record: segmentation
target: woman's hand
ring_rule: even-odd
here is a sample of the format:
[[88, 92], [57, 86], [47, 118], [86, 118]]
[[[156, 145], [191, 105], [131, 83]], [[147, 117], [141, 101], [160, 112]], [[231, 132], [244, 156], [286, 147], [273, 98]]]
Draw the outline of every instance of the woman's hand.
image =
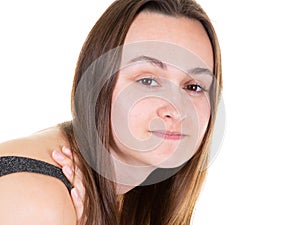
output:
[[[62, 151], [56, 151], [56, 150], [52, 152], [52, 157], [61, 167], [62, 165], [62, 170], [64, 174], [74, 187], [71, 190], [71, 194], [72, 200], [76, 210], [77, 218], [78, 222], [82, 219], [83, 209], [83, 201], [85, 193], [85, 189], [82, 183], [82, 174], [78, 167], [75, 165], [74, 167], [73, 160], [73, 155], [70, 149], [64, 147], [63, 146]], [[75, 156], [75, 164], [77, 160]]]

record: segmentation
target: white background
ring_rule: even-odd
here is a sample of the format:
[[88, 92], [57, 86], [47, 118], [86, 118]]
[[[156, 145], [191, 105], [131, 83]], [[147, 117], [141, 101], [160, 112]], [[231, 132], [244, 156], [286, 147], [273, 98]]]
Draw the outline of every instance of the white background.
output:
[[[220, 153], [210, 168], [204, 189], [199, 200], [193, 220], [193, 224], [215, 225], [220, 224], [242, 225], [251, 224], [300, 224], [300, 184], [299, 180], [300, 166], [299, 127], [300, 123], [299, 94], [299, 31], [299, 8], [296, 0], [274, 1], [254, 0], [250, 1], [240, 0], [198, 0], [212, 19], [219, 37], [223, 54], [224, 82], [224, 96], [227, 114], [225, 138]], [[25, 135], [66, 120], [70, 119], [70, 94], [75, 65], [81, 47], [89, 31], [101, 14], [112, 1], [88, 0], [83, 1], [59, 0], [46, 1], [30, 0], [0, 1], [0, 142]]]

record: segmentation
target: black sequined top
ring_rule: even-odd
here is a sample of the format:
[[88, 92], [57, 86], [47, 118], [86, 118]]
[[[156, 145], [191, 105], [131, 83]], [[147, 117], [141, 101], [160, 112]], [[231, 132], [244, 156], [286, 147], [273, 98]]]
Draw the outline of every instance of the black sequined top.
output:
[[25, 172], [29, 172], [41, 174], [51, 176], [56, 178], [60, 180], [65, 184], [69, 191], [70, 193], [72, 186], [71, 184], [64, 175], [61, 169], [51, 164], [38, 160], [29, 158], [14, 156], [3, 156], [5, 157], [0, 157], [0, 177], [6, 175], [14, 173]]

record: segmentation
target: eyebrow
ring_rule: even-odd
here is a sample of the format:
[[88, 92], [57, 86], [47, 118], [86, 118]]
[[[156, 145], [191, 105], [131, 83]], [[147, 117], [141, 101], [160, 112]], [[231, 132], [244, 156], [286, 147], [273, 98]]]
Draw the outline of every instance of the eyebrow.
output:
[[134, 58], [129, 61], [129, 63], [142, 62], [144, 61], [159, 67], [160, 68], [164, 70], [167, 70], [167, 65], [161, 61], [155, 58], [147, 56], [141, 55], [143, 56], [139, 56]]
[[[137, 62], [147, 62], [160, 68], [160, 69], [167, 70], [167, 64], [155, 58], [143, 55], [141, 56], [139, 56], [132, 59], [128, 62], [129, 64]], [[191, 69], [187, 71], [188, 74], [193, 75], [207, 74], [208, 75], [213, 76], [213, 73], [207, 68], [200, 67], [196, 67], [196, 68]]]

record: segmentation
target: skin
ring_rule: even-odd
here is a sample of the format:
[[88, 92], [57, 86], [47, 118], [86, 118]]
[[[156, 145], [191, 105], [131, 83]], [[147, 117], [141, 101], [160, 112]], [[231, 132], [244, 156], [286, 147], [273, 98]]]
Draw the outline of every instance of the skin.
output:
[[[155, 41], [171, 43], [192, 52], [205, 64], [207, 69], [213, 71], [213, 55], [210, 41], [202, 25], [197, 21], [181, 17], [176, 18], [154, 13], [142, 13], [138, 15], [128, 31], [125, 41], [125, 45], [145, 41]], [[129, 86], [130, 92], [126, 93], [134, 96], [136, 86], [134, 84], [140, 84], [140, 90], [150, 81], [142, 78], [149, 78], [149, 73], [158, 74], [163, 75], [163, 79], [169, 81], [176, 92], [186, 94], [194, 108], [198, 118], [198, 123], [193, 125], [200, 127], [197, 140], [194, 146], [195, 148], [188, 157], [190, 157], [199, 146], [202, 139], [201, 135], [203, 134], [206, 128], [210, 113], [210, 109], [207, 98], [204, 93], [196, 94], [184, 88], [189, 84], [194, 84], [193, 79], [185, 73], [169, 66], [166, 71], [154, 66], [149, 66], [149, 63], [142, 62], [137, 65], [132, 65], [120, 71], [115, 88], [113, 92], [112, 107], [112, 114], [118, 115], [124, 113], [117, 110], [119, 104], [126, 103], [130, 96], [124, 94]], [[119, 149], [110, 149], [113, 156], [117, 161], [123, 162], [133, 166], [132, 168], [115, 165], [116, 173], [122, 181], [123, 176], [128, 180], [132, 179], [132, 183], [140, 184], [157, 166], [164, 167], [169, 167], [176, 166], [177, 161], [167, 161], [174, 153], [174, 149], [178, 147], [178, 140], [167, 140], [161, 137], [159, 147], [150, 152], [134, 151], [137, 149], [131, 149], [119, 140], [118, 134], [113, 130], [114, 138]], [[128, 126], [130, 133], [136, 140], [141, 141], [151, 138], [154, 135], [148, 130], [151, 123], [156, 119], [160, 120], [168, 130], [179, 131], [186, 118], [179, 112], [184, 112], [184, 109], [180, 109], [180, 103], [177, 108], [168, 102], [158, 98], [148, 98], [142, 101], [138, 101], [124, 110], [127, 119], [122, 126]], [[81, 200], [84, 195], [84, 189], [79, 178], [75, 187], [81, 198], [73, 198], [77, 211], [82, 212], [82, 205]], [[54, 155], [54, 158], [63, 168], [72, 167], [71, 155], [70, 152], [59, 158]], [[127, 192], [135, 186], [117, 183], [117, 193], [122, 194]], [[71, 180], [78, 175], [73, 173], [72, 175], [64, 173]], [[186, 138], [188, 142], [191, 134], [187, 134]], [[166, 160], [169, 164], [163, 165]], [[152, 86], [156, 81], [151, 81]], [[139, 166], [137, 171], [134, 166]], [[111, 122], [114, 127], [113, 118]], [[143, 166], [148, 166], [145, 170]], [[125, 100], [121, 98], [125, 96]]]
[[[60, 181], [51, 177], [36, 174], [20, 173], [8, 175], [0, 178], [0, 224], [76, 224], [76, 219], [81, 219], [82, 207], [82, 198], [84, 194], [84, 189], [81, 182], [81, 174], [77, 171], [73, 171], [72, 156], [68, 143], [63, 137], [58, 128], [52, 127], [28, 137], [14, 140], [0, 144], [0, 156], [14, 155], [38, 159], [63, 168], [63, 172], [76, 188], [72, 189], [72, 198]], [[181, 17], [171, 17], [159, 14], [143, 12], [136, 17], [127, 34], [125, 44], [135, 43], [142, 41], [157, 41], [175, 44], [194, 53], [211, 71], [213, 67], [213, 54], [209, 39], [202, 25], [197, 21]], [[159, 98], [148, 98], [130, 106], [128, 116], [126, 121], [129, 126], [130, 133], [137, 140], [146, 140], [155, 136], [150, 128], [152, 121], [159, 121], [167, 131], [180, 131], [185, 127], [184, 123], [188, 120], [183, 113], [183, 106], [179, 103], [176, 107], [169, 102]], [[136, 151], [125, 145], [118, 139], [118, 135], [113, 131], [116, 143], [119, 149], [111, 149], [113, 156], [118, 160], [134, 166], [150, 166], [149, 170], [141, 171], [137, 184], [147, 177], [155, 167], [169, 167], [176, 166], [179, 162], [174, 151], [178, 146], [179, 141], [156, 137], [160, 141], [160, 145], [149, 152]], [[192, 78], [172, 66], [164, 70], [152, 66], [147, 72], [154, 72], [163, 76], [162, 80], [168, 80], [172, 85], [173, 91], [181, 96], [185, 94], [193, 107], [198, 119], [196, 124], [190, 126], [200, 127], [197, 139], [190, 139], [195, 141], [195, 149], [186, 157], [190, 157], [201, 142], [201, 136], [206, 128], [210, 113], [209, 105], [206, 97], [202, 94], [194, 96], [191, 91], [186, 89], [188, 84], [195, 84]], [[143, 78], [150, 78], [139, 72], [150, 66], [146, 62], [143, 69], [134, 66], [120, 72], [113, 94], [112, 109], [116, 108], [117, 104], [122, 103], [122, 94], [126, 88], [133, 84], [139, 84], [139, 91], [143, 89], [149, 81]], [[120, 185], [118, 192], [124, 193], [130, 190], [133, 186]], [[180, 142], [186, 143], [193, 134], [188, 133]], [[121, 170], [117, 168], [116, 174], [124, 175]], [[46, 222], [44, 218], [52, 218]], [[75, 210], [72, 204], [72, 199], [75, 206]], [[17, 208], [15, 202], [19, 202]]]
[[[154, 148], [149, 151], [145, 151], [132, 147], [132, 143], [123, 143], [130, 138], [124, 134], [124, 138], [113, 128], [113, 136], [119, 149], [110, 149], [116, 159], [131, 165], [138, 166], [168, 167], [172, 167], [180, 165], [191, 157], [202, 141], [202, 137], [206, 129], [210, 114], [210, 106], [207, 97], [203, 91], [193, 91], [187, 89], [187, 85], [196, 85], [194, 78], [174, 67], [167, 65], [164, 69], [141, 60], [137, 63], [131, 65], [120, 71], [113, 94], [112, 101], [112, 121], [113, 127], [124, 127], [128, 126], [130, 135], [132, 136], [131, 142], [138, 142], [153, 139], [153, 143]], [[213, 64], [213, 55], [211, 45], [208, 37], [201, 23], [197, 21], [182, 17], [178, 18], [154, 13], [143, 12], [137, 16], [130, 28], [125, 39], [125, 45], [148, 41], [157, 41], [170, 43], [192, 52], [205, 64], [208, 70], [212, 70]], [[132, 105], [127, 104], [131, 95], [136, 95], [142, 92], [148, 93], [155, 95], [159, 90], [164, 88], [170, 92], [176, 97], [184, 99], [182, 102], [177, 102], [176, 107], [171, 103], [177, 100], [166, 100], [172, 96], [156, 97], [151, 97], [140, 99]], [[177, 132], [185, 136], [179, 140], [167, 139], [163, 137], [157, 137], [157, 130]], [[187, 100], [189, 101], [197, 120], [191, 121], [190, 117], [185, 115], [185, 104]], [[189, 154], [183, 155], [181, 149], [191, 149], [189, 143], [194, 143], [193, 148]], [[114, 118], [121, 114], [121, 119], [114, 125]], [[154, 143], [159, 143], [156, 148]], [[149, 92], [149, 86], [153, 88]], [[198, 133], [192, 133], [197, 129]], [[178, 159], [184, 157], [184, 161]]]
[[[0, 224], [15, 225], [21, 224], [30, 225], [46, 224], [49, 225], [76, 225], [76, 213], [71, 198], [65, 185], [59, 180], [55, 178], [38, 174], [25, 173], [16, 173], [4, 176], [0, 178]], [[32, 158], [40, 160], [59, 166], [51, 157], [53, 149], [61, 149], [62, 146], [69, 146], [57, 128], [50, 128], [27, 137], [13, 140], [0, 144], [0, 156], [20, 156]]]

